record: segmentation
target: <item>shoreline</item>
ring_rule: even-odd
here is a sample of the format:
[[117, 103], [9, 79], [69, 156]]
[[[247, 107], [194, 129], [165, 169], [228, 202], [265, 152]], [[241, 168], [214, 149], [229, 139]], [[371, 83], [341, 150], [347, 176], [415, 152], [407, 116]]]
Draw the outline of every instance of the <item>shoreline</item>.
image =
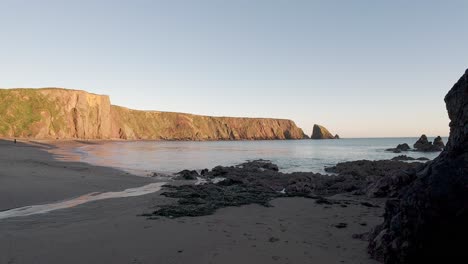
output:
[[[221, 208], [212, 215], [173, 219], [164, 218], [149, 220], [138, 215], [151, 211], [158, 206], [171, 203], [172, 199], [161, 196], [159, 192], [136, 197], [119, 198], [96, 201], [39, 215], [35, 215], [0, 220], [0, 229], [6, 231], [0, 233], [0, 247], [7, 250], [0, 255], [1, 263], [115, 263], [152, 263], [157, 262], [188, 263], [234, 263], [245, 262], [268, 263], [302, 263], [306, 262], [335, 263], [342, 261], [353, 263], [375, 263], [366, 252], [367, 242], [353, 238], [353, 234], [368, 232], [371, 226], [381, 222], [382, 207], [367, 207], [360, 205], [357, 200], [345, 207], [318, 204], [313, 199], [297, 198], [278, 198], [271, 201], [273, 207], [264, 207], [252, 204], [239, 207]], [[115, 191], [143, 185], [154, 180], [128, 174], [112, 168], [93, 166], [85, 163], [56, 161], [41, 146], [34, 146], [19, 142], [15, 145], [11, 142], [0, 141], [0, 209], [6, 209], [61, 200], [95, 191]], [[357, 199], [351, 196], [338, 195], [328, 199]], [[342, 222], [348, 223], [346, 228], [334, 227]], [[383, 201], [376, 200], [377, 205]]]
[[82, 162], [58, 160], [47, 150], [55, 146], [48, 145], [30, 144], [19, 142], [16, 143], [0, 140], [0, 181], [0, 210], [4, 210], [8, 209], [37, 204], [54, 202], [94, 192], [118, 191], [128, 188], [137, 187], [149, 183], [154, 182], [154, 179], [135, 176], [123, 171], [112, 168], [99, 166], [95, 166]]

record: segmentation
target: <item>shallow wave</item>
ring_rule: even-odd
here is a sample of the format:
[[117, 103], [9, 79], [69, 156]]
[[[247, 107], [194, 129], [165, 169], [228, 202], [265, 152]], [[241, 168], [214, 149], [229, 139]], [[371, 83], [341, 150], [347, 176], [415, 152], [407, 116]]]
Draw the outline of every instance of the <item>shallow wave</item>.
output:
[[152, 193], [159, 191], [166, 182], [158, 182], [149, 184], [139, 187], [126, 189], [122, 191], [114, 192], [105, 192], [103, 193], [95, 192], [83, 195], [76, 198], [71, 199], [47, 204], [27, 206], [8, 210], [0, 212], [0, 219], [4, 219], [8, 218], [28, 216], [38, 214], [42, 214], [57, 210], [70, 208], [86, 203], [106, 199], [119, 198], [139, 196]]

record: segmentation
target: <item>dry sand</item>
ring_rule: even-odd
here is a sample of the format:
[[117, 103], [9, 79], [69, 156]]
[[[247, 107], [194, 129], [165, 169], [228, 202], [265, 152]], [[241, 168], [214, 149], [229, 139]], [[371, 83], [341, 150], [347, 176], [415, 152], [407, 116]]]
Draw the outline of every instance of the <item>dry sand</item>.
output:
[[[4, 219], [0, 220], [0, 263], [194, 263], [377, 263], [370, 259], [366, 251], [367, 242], [352, 238], [353, 234], [365, 232], [381, 221], [382, 208], [371, 208], [360, 205], [355, 197], [342, 195], [334, 198], [351, 200], [347, 208], [336, 205], [318, 205], [313, 199], [295, 198], [283, 198], [274, 200], [269, 208], [256, 205], [222, 209], [210, 216], [190, 218], [148, 220], [137, 215], [153, 210], [157, 205], [172, 201], [156, 193], [141, 196], [102, 200], [44, 214]], [[97, 167], [82, 163], [56, 161], [45, 149], [54, 147], [50, 145], [29, 144], [0, 141], [0, 211], [23, 206], [49, 203], [93, 192], [118, 191], [151, 183], [154, 179], [135, 176], [111, 168]], [[348, 223], [346, 228], [335, 228], [337, 223]], [[382, 204], [383, 200], [371, 202]]]

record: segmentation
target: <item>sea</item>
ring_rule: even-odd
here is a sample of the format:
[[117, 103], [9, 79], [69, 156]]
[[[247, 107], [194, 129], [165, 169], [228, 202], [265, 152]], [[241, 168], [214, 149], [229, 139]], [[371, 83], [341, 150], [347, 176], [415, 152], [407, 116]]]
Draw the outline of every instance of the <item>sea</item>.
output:
[[[260, 159], [269, 160], [278, 165], [281, 172], [291, 172], [300, 171], [325, 173], [324, 168], [340, 162], [366, 159], [373, 160], [390, 159], [400, 154], [384, 151], [401, 143], [413, 144], [418, 138], [360, 138], [358, 139], [323, 140], [283, 140], [261, 141], [206, 141], [202, 142], [186, 141], [119, 141], [83, 142], [79, 144], [60, 144], [51, 152], [59, 159], [85, 162], [89, 164], [116, 168], [140, 176], [164, 175], [158, 181], [146, 185], [115, 192], [92, 193], [69, 199], [48, 204], [32, 205], [0, 212], [0, 220], [8, 218], [47, 213], [53, 211], [76, 206], [85, 203], [105, 199], [138, 196], [159, 191], [162, 185], [172, 177], [171, 175], [184, 169], [199, 170], [206, 168], [210, 169], [218, 165], [228, 166], [239, 164], [246, 161]], [[416, 158], [425, 157], [432, 159], [438, 156], [440, 152], [428, 153], [409, 151], [405, 155]]]
[[[411, 147], [418, 138], [360, 138], [346, 139], [335, 140], [271, 140], [249, 141], [104, 141], [97, 144], [92, 143], [80, 145], [66, 151], [77, 160], [94, 165], [113, 167], [139, 175], [146, 176], [156, 173], [172, 174], [185, 169], [195, 170], [210, 169], [218, 165], [227, 166], [236, 165], [249, 160], [264, 159], [277, 164], [282, 172], [294, 172], [299, 171], [324, 173], [325, 168], [341, 162], [357, 160], [375, 160], [390, 159], [398, 155], [405, 155], [416, 158], [421, 157], [432, 159], [438, 156], [440, 152], [426, 153], [410, 151], [397, 154], [385, 150], [389, 148], [393, 148], [402, 143], [408, 143]], [[447, 138], [442, 139], [447, 143]]]

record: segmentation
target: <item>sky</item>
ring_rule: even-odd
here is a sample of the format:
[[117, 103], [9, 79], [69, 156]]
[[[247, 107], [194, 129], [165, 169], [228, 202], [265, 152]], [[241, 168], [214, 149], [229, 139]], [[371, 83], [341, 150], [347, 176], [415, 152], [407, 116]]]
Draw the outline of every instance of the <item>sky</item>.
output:
[[325, 0], [321, 1], [267, 0], [206, 1], [202, 0], [133, 1], [0, 0], [0, 87], [63, 87], [110, 95], [113, 104], [144, 110], [174, 111], [219, 116], [291, 118], [309, 135], [315, 122], [344, 137], [395, 137], [427, 135], [448, 135], [448, 120], [443, 97], [468, 67], [468, 1], [399, 1], [363, 0], [345, 1]]

